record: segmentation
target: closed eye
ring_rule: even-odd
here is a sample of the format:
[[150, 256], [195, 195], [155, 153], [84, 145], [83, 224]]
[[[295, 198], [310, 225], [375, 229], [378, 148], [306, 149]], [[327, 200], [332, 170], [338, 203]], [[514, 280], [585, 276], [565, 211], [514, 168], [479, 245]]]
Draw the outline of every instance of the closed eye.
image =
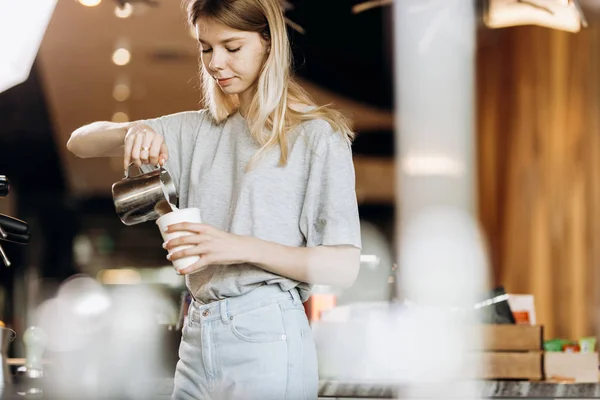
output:
[[[227, 51], [231, 53], [233, 53], [238, 52], [241, 48], [241, 46], [233, 49], [231, 49], [227, 48]], [[203, 53], [208, 53], [212, 52], [212, 48], [202, 48], [201, 51]]]

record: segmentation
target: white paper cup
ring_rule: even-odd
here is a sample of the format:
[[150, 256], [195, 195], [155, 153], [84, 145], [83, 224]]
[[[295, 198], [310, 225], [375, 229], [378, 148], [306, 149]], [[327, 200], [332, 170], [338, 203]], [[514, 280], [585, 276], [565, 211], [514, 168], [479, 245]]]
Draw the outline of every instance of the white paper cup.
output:
[[[179, 209], [161, 216], [156, 222], [160, 230], [162, 237], [165, 242], [181, 236], [191, 235], [195, 233], [189, 231], [165, 232], [168, 226], [182, 222], [201, 223], [201, 216], [200, 209], [196, 208], [187, 208], [183, 209]], [[171, 261], [173, 265], [177, 270], [184, 269], [200, 259], [198, 255], [194, 255]], [[187, 248], [193, 247], [193, 245], [182, 245], [171, 249], [169, 255]]]

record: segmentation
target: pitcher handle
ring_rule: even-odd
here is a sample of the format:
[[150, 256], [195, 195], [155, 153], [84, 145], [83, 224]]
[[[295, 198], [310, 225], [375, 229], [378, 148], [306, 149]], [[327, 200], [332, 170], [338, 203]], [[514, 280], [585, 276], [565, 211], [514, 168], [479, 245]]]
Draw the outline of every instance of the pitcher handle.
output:
[[126, 179], [132, 176], [131, 171], [132, 167], [136, 167], [138, 171], [137, 175], [141, 175], [161, 168], [162, 167], [158, 164], [156, 165], [144, 164], [140, 167], [135, 164], [133, 162], [128, 165], [128, 167], [125, 171], [125, 176], [124, 174], [125, 179]]

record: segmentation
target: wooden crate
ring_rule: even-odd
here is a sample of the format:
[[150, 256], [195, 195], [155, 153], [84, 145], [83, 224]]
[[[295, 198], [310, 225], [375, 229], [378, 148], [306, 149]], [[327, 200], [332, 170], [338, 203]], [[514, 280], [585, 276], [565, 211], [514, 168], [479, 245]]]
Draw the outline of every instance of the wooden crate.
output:
[[544, 379], [543, 356], [543, 326], [537, 326], [501, 324], [497, 325], [489, 324], [476, 327], [481, 339], [479, 344], [474, 346], [480, 358], [481, 366], [478, 372], [478, 377], [482, 379], [507, 379], [540, 380]]
[[598, 352], [582, 353], [554, 352], [544, 352], [544, 365], [545, 379], [553, 381], [566, 382], [589, 383], [596, 383], [600, 381], [598, 368], [599, 360]]
[[484, 352], [480, 359], [482, 367], [477, 375], [481, 379], [505, 379], [528, 380], [543, 380], [543, 352], [531, 352]]

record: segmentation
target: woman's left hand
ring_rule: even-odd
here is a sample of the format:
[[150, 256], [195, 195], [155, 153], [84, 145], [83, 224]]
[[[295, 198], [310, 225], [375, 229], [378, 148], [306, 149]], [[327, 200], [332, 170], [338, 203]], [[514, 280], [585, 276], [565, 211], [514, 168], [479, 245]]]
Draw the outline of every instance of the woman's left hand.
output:
[[[201, 259], [185, 269], [178, 270], [180, 274], [188, 274], [212, 264], [225, 265], [237, 264], [247, 262], [250, 237], [237, 235], [225, 232], [207, 224], [191, 223], [184, 222], [171, 225], [168, 227], [167, 232], [185, 231], [192, 232], [192, 234], [183, 236], [167, 241], [163, 245], [169, 252], [167, 259], [172, 261], [177, 259], [194, 255], [198, 255]], [[193, 247], [171, 253], [172, 249], [182, 245], [192, 245]]]

